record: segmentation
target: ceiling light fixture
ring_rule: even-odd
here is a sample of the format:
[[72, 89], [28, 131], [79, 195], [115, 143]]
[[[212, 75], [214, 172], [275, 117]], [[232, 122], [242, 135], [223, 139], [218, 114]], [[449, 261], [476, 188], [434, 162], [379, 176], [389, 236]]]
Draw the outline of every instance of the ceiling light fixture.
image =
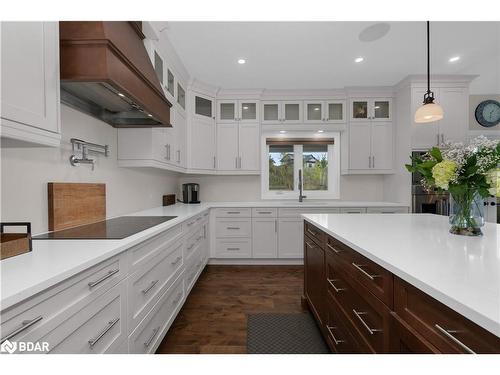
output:
[[354, 62], [359, 63], [364, 61], [364, 58], [362, 57], [357, 57], [354, 61]]
[[238, 59], [238, 64], [245, 64], [246, 62], [246, 60], [244, 59]]
[[319, 130], [316, 132], [321, 133], [325, 132], [323, 131], [325, 130]]
[[455, 57], [451, 57], [449, 60], [449, 62], [456, 62], [460, 60], [460, 56], [453, 56]]
[[285, 134], [287, 132], [284, 130], [280, 130], [280, 131], [281, 134]]
[[427, 91], [424, 95], [423, 105], [416, 110], [415, 114], [414, 119], [416, 123], [425, 123], [434, 122], [442, 119], [444, 115], [442, 107], [438, 104], [434, 102], [434, 93], [430, 89], [430, 23], [431, 22], [427, 21]]

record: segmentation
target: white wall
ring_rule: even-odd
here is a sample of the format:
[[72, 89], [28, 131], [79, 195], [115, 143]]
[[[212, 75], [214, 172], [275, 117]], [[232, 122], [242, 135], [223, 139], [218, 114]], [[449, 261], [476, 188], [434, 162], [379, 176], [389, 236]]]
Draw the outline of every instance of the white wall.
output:
[[[190, 182], [199, 183], [201, 192], [200, 199], [203, 201], [261, 201], [261, 193], [260, 176], [183, 176], [179, 179], [181, 184]], [[350, 176], [341, 176], [340, 185], [340, 196], [341, 200], [365, 201], [383, 201], [383, 176], [379, 175], [352, 175]]]
[[[95, 182], [106, 183], [107, 195], [107, 216], [111, 217], [161, 205], [163, 194], [177, 191], [178, 176], [173, 173], [151, 169], [135, 169], [121, 168], [117, 166], [117, 130], [106, 123], [62, 105], [61, 110], [62, 135], [63, 139], [60, 148], [27, 147], [2, 147], [1, 174], [1, 221], [28, 221], [32, 223], [32, 231], [37, 234], [48, 230], [47, 205], [47, 182]], [[109, 158], [99, 155], [90, 155], [97, 160], [94, 171], [87, 165], [76, 167], [70, 165], [69, 160], [71, 149], [70, 138], [77, 138], [96, 143], [110, 145], [111, 151]]]

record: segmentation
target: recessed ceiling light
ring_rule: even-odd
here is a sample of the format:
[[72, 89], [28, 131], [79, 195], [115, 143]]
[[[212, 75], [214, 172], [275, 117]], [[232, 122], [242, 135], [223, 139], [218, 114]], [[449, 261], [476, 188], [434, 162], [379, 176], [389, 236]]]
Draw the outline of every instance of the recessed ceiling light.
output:
[[451, 57], [449, 60], [449, 62], [456, 62], [460, 60], [460, 56], [453, 56], [455, 57]]
[[238, 59], [238, 64], [245, 64], [246, 62], [246, 60], [244, 59]]
[[119, 92], [118, 95], [118, 96], [122, 97], [126, 96], [125, 95]]
[[321, 133], [325, 132], [323, 131], [325, 130], [319, 130], [316, 132]]
[[364, 58], [362, 57], [357, 57], [354, 61], [357, 63], [363, 62], [364, 60]]
[[280, 130], [280, 131], [281, 134], [285, 134], [287, 132], [284, 130]]

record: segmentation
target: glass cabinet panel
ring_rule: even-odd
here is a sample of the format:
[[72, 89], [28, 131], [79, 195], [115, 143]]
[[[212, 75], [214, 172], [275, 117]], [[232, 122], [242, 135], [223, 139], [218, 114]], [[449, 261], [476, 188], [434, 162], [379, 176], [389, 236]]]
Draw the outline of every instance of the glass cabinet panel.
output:
[[206, 99], [202, 97], [196, 96], [195, 99], [195, 114], [208, 117], [212, 117], [212, 101], [208, 99]]
[[386, 101], [374, 101], [374, 117], [377, 118], [384, 119], [388, 119], [390, 116], [390, 110], [389, 101], [385, 100]]
[[333, 120], [343, 120], [343, 104], [341, 103], [329, 103], [328, 106], [328, 120], [332, 121]]
[[322, 107], [321, 103], [308, 103], [307, 106], [307, 120], [312, 121], [316, 120], [321, 122], [322, 118]]
[[241, 119], [244, 120], [257, 120], [257, 104], [255, 103], [248, 103], [242, 102], [241, 105], [240, 109], [241, 113]]
[[264, 110], [264, 121], [278, 121], [279, 119], [279, 104], [275, 103], [271, 104], [264, 104], [263, 108]]
[[159, 80], [162, 85], [163, 83], [163, 61], [162, 59], [156, 51], [154, 53], [154, 69]]
[[223, 120], [234, 120], [235, 118], [235, 103], [220, 103], [220, 119]]
[[352, 104], [352, 117], [356, 119], [367, 119], [368, 117], [368, 102], [366, 101], [353, 101]]
[[300, 104], [296, 103], [285, 103], [284, 108], [284, 117], [285, 121], [296, 121], [300, 120]]
[[184, 109], [185, 109], [185, 91], [179, 83], [177, 86], [177, 94], [178, 96], [177, 101], [180, 106]]
[[173, 97], [174, 95], [174, 76], [172, 72], [168, 69], [167, 70], [167, 90]]

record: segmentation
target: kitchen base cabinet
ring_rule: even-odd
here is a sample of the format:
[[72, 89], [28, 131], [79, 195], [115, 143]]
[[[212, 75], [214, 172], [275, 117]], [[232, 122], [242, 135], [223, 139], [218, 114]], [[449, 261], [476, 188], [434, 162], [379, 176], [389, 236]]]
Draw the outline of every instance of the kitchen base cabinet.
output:
[[291, 218], [280, 218], [278, 222], [278, 258], [284, 259], [289, 258], [287, 259], [303, 258], [303, 220]]
[[324, 233], [321, 229], [306, 221], [304, 241], [304, 266], [305, 298], [331, 350], [337, 353], [355, 352], [364, 353], [500, 353], [500, 338], [487, 331], [464, 317], [360, 254], [342, 242]]
[[277, 258], [278, 254], [278, 226], [277, 219], [273, 218], [254, 218], [252, 221], [252, 258]]

